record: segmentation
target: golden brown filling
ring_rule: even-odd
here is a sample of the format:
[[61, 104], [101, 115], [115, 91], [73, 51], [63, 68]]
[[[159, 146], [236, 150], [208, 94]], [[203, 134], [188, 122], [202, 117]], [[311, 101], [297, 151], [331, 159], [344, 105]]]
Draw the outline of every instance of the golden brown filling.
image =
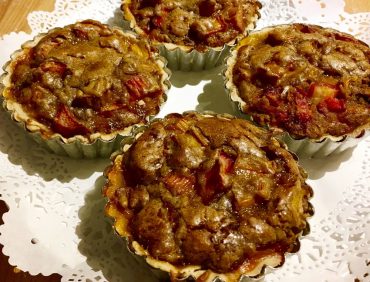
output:
[[163, 72], [155, 61], [147, 42], [111, 29], [107, 26], [94, 21], [86, 21], [55, 30], [41, 39], [36, 46], [23, 50], [23, 55], [18, 57], [14, 70], [11, 77], [12, 86], [10, 90], [12, 98], [18, 102], [31, 117], [46, 125], [54, 132], [58, 133], [67, 138], [76, 135], [89, 135], [95, 133], [110, 133], [121, 130], [128, 126], [144, 121], [146, 116], [156, 114], [159, 109], [159, 104], [163, 102], [163, 93], [162, 81]]
[[129, 237], [144, 246], [154, 258], [166, 261], [178, 266], [191, 265], [200, 265], [205, 269], [211, 269], [218, 273], [224, 273], [235, 270], [245, 263], [251, 264], [262, 256], [274, 253], [283, 255], [287, 251], [292, 251], [298, 238], [307, 227], [306, 218], [311, 215], [312, 210], [308, 200], [311, 196], [312, 190], [305, 182], [305, 175], [289, 152], [282, 148], [270, 133], [241, 119], [228, 119], [191, 113], [184, 116], [172, 113], [163, 120], [154, 122], [133, 144], [126, 153], [117, 157], [107, 174], [109, 181], [105, 189], [105, 194], [126, 220]]
[[368, 46], [349, 35], [310, 25], [294, 24], [252, 34], [241, 42], [241, 46], [238, 50], [237, 61], [233, 69], [233, 81], [238, 89], [239, 95], [246, 104], [243, 110], [254, 118], [260, 124], [280, 127], [297, 137], [319, 138], [326, 135], [339, 136], [350, 133], [360, 126], [370, 124], [370, 50]]
[[168, 42], [180, 45], [193, 46], [200, 51], [208, 47], [220, 47], [229, 42], [235, 39], [238, 35], [243, 33], [248, 26], [253, 23], [260, 7], [259, 1], [251, 0], [178, 0], [174, 1], [166, 0], [132, 0], [128, 7], [134, 16], [139, 27], [148, 34], [150, 38], [161, 42]]

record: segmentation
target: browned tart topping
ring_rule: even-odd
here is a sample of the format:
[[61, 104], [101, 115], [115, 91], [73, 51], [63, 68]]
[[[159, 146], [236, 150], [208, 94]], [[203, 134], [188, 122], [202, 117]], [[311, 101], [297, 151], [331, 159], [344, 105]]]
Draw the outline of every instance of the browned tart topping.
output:
[[89, 136], [95, 133], [107, 134], [118, 131], [137, 123], [143, 122], [146, 116], [156, 114], [163, 99], [164, 89], [162, 85], [163, 71], [155, 60], [151, 49], [146, 41], [138, 39], [134, 36], [125, 34], [117, 29], [113, 29], [94, 21], [89, 20], [53, 30], [47, 34], [33, 47], [24, 48], [21, 55], [16, 58], [16, 62], [11, 77], [10, 99], [17, 101], [32, 118], [48, 126], [52, 132], [48, 134], [58, 133], [67, 138], [77, 135], [84, 135]]
[[[140, 243], [156, 259], [169, 262], [176, 266], [199, 265], [204, 269], [210, 269], [218, 273], [227, 273], [235, 270], [246, 264], [253, 265], [254, 261], [266, 255], [277, 254], [281, 255], [294, 249], [298, 238], [307, 227], [306, 219], [313, 211], [308, 201], [312, 193], [311, 189], [305, 182], [306, 175], [299, 167], [291, 154], [280, 145], [267, 130], [259, 128], [244, 120], [217, 116], [207, 116], [194, 113], [184, 115], [176, 114], [168, 115], [165, 119], [154, 122], [132, 145], [125, 153], [117, 156], [112, 167], [106, 172], [108, 179], [104, 193], [120, 215], [116, 217], [116, 228], [120, 234]], [[125, 220], [117, 220], [121, 216]]]
[[179, 1], [163, 0], [133, 0], [129, 1], [123, 1], [134, 16], [137, 24], [150, 38], [160, 42], [174, 43], [179, 45], [192, 46], [199, 50], [209, 47], [221, 47], [225, 44], [235, 39], [238, 35], [243, 34], [248, 26], [255, 21], [260, 5], [258, 1], [252, 0], [183, 0]]
[[282, 128], [295, 137], [309, 137], [317, 140], [326, 135], [341, 136], [352, 132], [359, 127], [370, 124], [370, 48], [364, 43], [349, 35], [332, 30], [310, 25], [294, 24], [267, 29], [257, 32], [244, 39], [240, 44], [233, 72], [233, 82], [238, 90], [238, 94], [245, 103], [242, 110], [253, 116], [254, 120], [261, 124]]

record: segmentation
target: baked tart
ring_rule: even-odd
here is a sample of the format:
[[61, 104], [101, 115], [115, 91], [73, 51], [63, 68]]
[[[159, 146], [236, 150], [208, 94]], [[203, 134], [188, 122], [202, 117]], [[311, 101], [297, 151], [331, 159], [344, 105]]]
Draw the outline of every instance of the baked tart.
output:
[[160, 47], [161, 54], [166, 57], [170, 68], [174, 70], [178, 69], [184, 71], [208, 69], [216, 66], [222, 63], [230, 48], [239, 39], [246, 35], [248, 31], [254, 28], [256, 20], [260, 17], [259, 11], [261, 4], [256, 0], [184, 0], [180, 1], [158, 0], [123, 0], [121, 8], [124, 14], [124, 18], [129, 22], [131, 27], [139, 34], [148, 37], [152, 43]]
[[252, 118], [257, 124], [269, 127], [279, 132], [285, 132], [284, 140], [288, 143], [289, 148], [294, 151], [301, 157], [322, 157], [337, 153], [355, 145], [369, 131], [370, 125], [370, 49], [368, 45], [350, 35], [335, 30], [314, 25], [300, 24], [292, 24], [269, 27], [252, 33], [247, 37], [240, 41], [227, 62], [227, 69], [225, 73], [226, 83], [231, 99], [239, 105], [240, 110]]
[[164, 118], [153, 121], [144, 131], [125, 143], [121, 152], [112, 157], [112, 165], [105, 170], [107, 181], [103, 191], [108, 200], [105, 213], [114, 219], [114, 227], [118, 234], [127, 239], [129, 249], [135, 254], [145, 258], [148, 264], [169, 273], [172, 280], [192, 278], [198, 281], [214, 281], [217, 277], [223, 281], [238, 281], [243, 277], [262, 275], [265, 266], [277, 267], [283, 264], [285, 254], [299, 251], [299, 237], [309, 231], [307, 219], [314, 212], [309, 202], [313, 190], [306, 184], [306, 174], [297, 163], [294, 155], [285, 149], [281, 142], [272, 137], [272, 133], [245, 120], [226, 115], [202, 114], [190, 112], [185, 114], [169, 114]]
[[147, 41], [130, 32], [124, 32], [117, 28], [107, 26], [95, 21], [87, 20], [61, 28], [57, 28], [38, 36], [32, 41], [26, 42], [21, 49], [13, 54], [10, 62], [4, 67], [5, 73], [2, 77], [4, 106], [11, 114], [13, 119], [26, 128], [38, 142], [45, 145], [54, 152], [77, 158], [82, 157], [105, 157], [118, 147], [123, 137], [131, 134], [133, 128], [148, 122], [148, 118], [158, 113], [160, 106], [166, 99], [166, 92], [169, 88], [168, 71], [165, 67], [165, 59], [159, 56], [156, 50], [151, 47]]

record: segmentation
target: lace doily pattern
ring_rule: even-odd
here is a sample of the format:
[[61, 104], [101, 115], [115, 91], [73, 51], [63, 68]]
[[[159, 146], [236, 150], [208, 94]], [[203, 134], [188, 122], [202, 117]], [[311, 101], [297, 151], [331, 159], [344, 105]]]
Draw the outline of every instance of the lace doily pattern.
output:
[[79, 20], [83, 20], [88, 18], [98, 20], [102, 22], [108, 22], [112, 21], [115, 15], [115, 11], [119, 8], [121, 0], [87, 0], [83, 1], [79, 0], [57, 0], [55, 4], [55, 8], [53, 12], [33, 12], [28, 15], [28, 21], [33, 33], [38, 34], [36, 33], [45, 32], [54, 27], [61, 27], [75, 22]]
[[[91, 281], [134, 281], [153, 282], [158, 281], [143, 261], [137, 261], [126, 249], [125, 242], [114, 234], [110, 222], [104, 215], [105, 199], [100, 195], [104, 180], [101, 174], [110, 160], [74, 160], [52, 154], [41, 148], [29, 138], [23, 129], [12, 123], [7, 113], [0, 110], [0, 197], [9, 207], [9, 211], [3, 215], [4, 224], [0, 226], [0, 243], [4, 245], [3, 252], [10, 257], [9, 262], [30, 273], [48, 275], [59, 272], [64, 282]], [[367, 281], [370, 275], [370, 137], [355, 149], [335, 158], [319, 161], [309, 160], [302, 164], [310, 173], [310, 183], [316, 192], [313, 201], [317, 212], [310, 222], [312, 232], [301, 241], [301, 249], [298, 253], [287, 257], [284, 266], [266, 275], [266, 282], [289, 281]], [[263, 6], [257, 28], [278, 24], [294, 22], [308, 22], [335, 28], [352, 34], [366, 42], [370, 42], [370, 13], [349, 14], [344, 11], [345, 4], [344, 0], [261, 0]], [[14, 50], [18, 49], [21, 43], [50, 28], [65, 25], [75, 21], [90, 18], [116, 25], [122, 25], [122, 18], [119, 10], [120, 0], [57, 0], [53, 12], [33, 12], [27, 16], [33, 34], [13, 33], [0, 37], [0, 64], [4, 64]], [[169, 94], [162, 116], [170, 112], [181, 112], [194, 109], [233, 113], [231, 106], [223, 94], [223, 83], [219, 68], [211, 72], [199, 73], [195, 76], [190, 73], [174, 73], [171, 81], [174, 85]]]
[[[362, 145], [362, 161], [358, 163], [357, 169], [358, 177], [348, 188], [343, 191], [336, 191], [336, 186], [339, 186], [340, 181], [330, 183], [334, 187], [317, 187], [316, 192], [320, 189], [330, 189], [331, 193], [342, 192], [340, 201], [336, 204], [334, 209], [328, 213], [328, 215], [320, 220], [313, 218], [310, 224], [311, 228], [310, 234], [302, 240], [301, 250], [294, 256], [288, 258], [283, 268], [272, 275], [271, 281], [297, 281], [297, 277], [309, 277], [314, 273], [321, 273], [317, 281], [322, 281], [323, 276], [329, 281], [347, 281], [363, 281], [370, 273], [370, 191], [370, 172], [369, 168], [370, 152], [370, 139], [368, 138]], [[314, 281], [312, 275], [310, 281]]]

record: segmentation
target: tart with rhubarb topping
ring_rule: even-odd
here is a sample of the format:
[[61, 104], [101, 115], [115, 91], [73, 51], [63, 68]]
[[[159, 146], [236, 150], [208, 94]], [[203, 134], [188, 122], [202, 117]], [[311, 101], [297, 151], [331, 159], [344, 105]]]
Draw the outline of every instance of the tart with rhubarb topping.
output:
[[289, 147], [299, 155], [305, 157], [320, 157], [339, 152], [356, 144], [370, 127], [370, 49], [368, 45], [356, 39], [352, 36], [335, 30], [312, 25], [300, 24], [292, 24], [270, 27], [253, 33], [240, 41], [227, 62], [226, 85], [232, 100], [237, 102], [243, 112], [247, 114], [259, 125], [267, 126], [288, 133], [285, 138]]
[[222, 63], [225, 56], [229, 52], [229, 47], [235, 44], [236, 40], [246, 35], [248, 31], [254, 28], [255, 21], [258, 19], [261, 5], [257, 0], [184, 0], [180, 1], [158, 0], [123, 0], [122, 8], [125, 20], [130, 21], [130, 27], [140, 34], [148, 37], [152, 43], [160, 47], [161, 53], [168, 59], [170, 69], [191, 70], [199, 70], [212, 68]]
[[45, 34], [37, 36], [34, 40], [24, 44], [21, 50], [14, 53], [11, 60], [4, 68], [6, 73], [2, 78], [4, 89], [2, 93], [5, 108], [11, 113], [14, 120], [23, 124], [36, 140], [44, 144], [55, 152], [73, 157], [92, 157], [107, 156], [116, 149], [123, 137], [130, 134], [133, 127], [147, 123], [149, 117], [158, 113], [160, 106], [166, 98], [165, 93], [169, 89], [168, 74], [165, 69], [165, 60], [159, 56], [146, 40], [138, 38], [137, 35], [90, 20], [86, 20], [61, 28], [54, 29]]
[[309, 231], [307, 219], [313, 212], [309, 200], [312, 195], [312, 190], [305, 182], [307, 175], [297, 163], [295, 157], [276, 139], [272, 137], [272, 133], [245, 120], [226, 115], [201, 114], [193, 112], [183, 114], [171, 114], [162, 119], [153, 121], [144, 132], [124, 144], [122, 152], [117, 153], [112, 159], [112, 165], [105, 170], [107, 182], [103, 190], [108, 200], [105, 213], [115, 220], [114, 226], [119, 235], [127, 239], [130, 250], [136, 254], [145, 258], [149, 265], [169, 273], [173, 281], [190, 277], [202, 282], [213, 281], [216, 277], [224, 281], [238, 281], [243, 277], [256, 276], [261, 275], [265, 266], [277, 267], [283, 265], [285, 253], [297, 252], [299, 248], [299, 237]]

